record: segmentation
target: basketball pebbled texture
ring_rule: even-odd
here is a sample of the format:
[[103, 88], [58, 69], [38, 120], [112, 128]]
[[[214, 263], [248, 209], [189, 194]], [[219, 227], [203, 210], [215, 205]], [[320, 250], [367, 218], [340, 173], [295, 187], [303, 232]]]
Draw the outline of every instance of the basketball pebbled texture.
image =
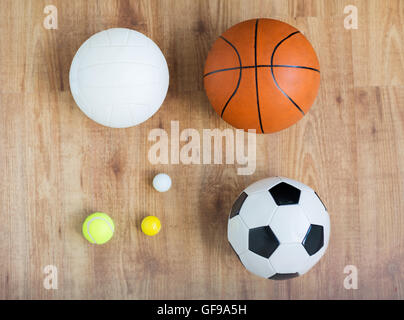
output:
[[301, 119], [308, 111], [316, 98], [320, 83], [320, 69], [318, 59], [314, 50], [309, 41], [294, 27], [281, 21], [270, 19], [255, 19], [242, 22], [230, 28], [217, 39], [210, 51], [206, 61], [204, 73], [204, 84], [207, 95], [211, 104], [217, 113], [227, 122], [237, 128], [246, 130], [255, 129], [257, 133], [270, 133], [282, 130], [292, 125]]

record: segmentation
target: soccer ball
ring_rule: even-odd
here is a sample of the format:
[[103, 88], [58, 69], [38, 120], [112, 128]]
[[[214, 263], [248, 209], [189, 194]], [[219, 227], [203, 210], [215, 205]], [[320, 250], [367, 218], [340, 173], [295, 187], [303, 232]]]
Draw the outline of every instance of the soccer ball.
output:
[[228, 222], [228, 239], [232, 247], [247, 270], [261, 277], [277, 280], [293, 278], [305, 273], [313, 267], [324, 254], [328, 245], [330, 233], [330, 220], [325, 206], [316, 193], [309, 187], [299, 182], [284, 177], [275, 177], [261, 180], [251, 185], [244, 190], [235, 202], [231, 210]]
[[157, 112], [165, 99], [169, 84], [169, 71], [164, 55], [156, 44], [149, 38], [137, 31], [123, 28], [113, 28], [98, 33], [89, 38], [79, 49], [73, 60], [70, 71], [70, 86], [73, 97], [78, 106], [89, 118], [102, 125], [114, 128], [125, 128], [137, 125], [147, 120]]

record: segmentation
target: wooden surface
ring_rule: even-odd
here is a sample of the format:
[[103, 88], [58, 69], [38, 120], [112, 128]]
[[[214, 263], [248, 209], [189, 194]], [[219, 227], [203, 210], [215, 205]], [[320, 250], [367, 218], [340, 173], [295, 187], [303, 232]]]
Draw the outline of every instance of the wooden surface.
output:
[[[171, 0], [152, 1], [52, 0], [59, 11], [59, 30], [47, 30], [43, 27], [44, 7], [50, 2], [38, 0], [0, 0], [0, 299], [147, 299], [151, 298], [234, 299], [325, 299], [404, 298], [404, 22], [404, 0], [324, 1], [318, 0], [250, 1]], [[202, 77], [204, 61], [210, 47], [217, 36], [235, 23], [255, 17], [268, 17], [280, 19], [299, 28], [313, 44], [319, 56], [322, 81], [318, 98], [308, 115], [296, 125], [280, 133], [257, 137], [257, 169], [252, 176], [237, 176], [236, 165], [151, 165], [146, 154], [153, 144], [146, 139], [151, 129], [161, 127], [170, 132], [170, 120], [179, 120], [181, 129], [230, 128], [211, 108], [203, 90]], [[302, 181], [317, 190], [329, 209], [332, 225], [330, 245], [326, 254], [317, 266], [303, 277], [283, 282], [265, 281], [247, 272], [233, 253], [226, 239], [227, 216], [233, 201], [241, 190], [254, 181], [273, 175], [282, 175]], [[75, 51], [92, 34], [110, 27], [128, 27], [145, 33], [160, 46], [169, 64], [171, 80], [168, 96], [162, 108], [152, 119], [135, 128], [119, 130], [105, 128], [91, 121], [76, 107], [69, 89], [68, 73]], [[104, 211], [112, 216], [116, 224], [116, 234], [111, 242], [103, 246], [92, 246], [81, 236], [81, 225], [87, 215], [94, 211]], [[139, 221], [148, 213], [161, 217], [163, 228], [158, 237], [148, 238], [139, 231]], [[173, 179], [173, 189], [160, 195], [151, 188], [151, 179], [156, 172], [167, 172]], [[358, 7], [359, 26], [357, 30], [344, 30], [344, 6], [351, 3]], [[346, 290], [343, 285], [345, 265], [356, 265], [359, 273], [358, 290]], [[46, 290], [43, 286], [45, 265], [55, 265], [58, 269], [58, 290]]]

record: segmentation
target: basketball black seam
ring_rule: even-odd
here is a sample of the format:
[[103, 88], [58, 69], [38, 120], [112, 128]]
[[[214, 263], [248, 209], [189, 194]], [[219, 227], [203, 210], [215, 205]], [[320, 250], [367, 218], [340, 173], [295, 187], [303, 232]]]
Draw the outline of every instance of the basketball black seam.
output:
[[248, 68], [243, 66], [241, 67], [235, 67], [222, 69], [213, 71], [208, 73], [202, 76], [205, 77], [212, 74], [217, 73], [223, 72], [224, 71], [228, 71], [241, 69]]
[[256, 91], [257, 105], [259, 120], [260, 126], [262, 133], [264, 133], [261, 116], [259, 101], [259, 97], [258, 80], [258, 76], [257, 57], [257, 41], [258, 25], [259, 19], [257, 19], [256, 22], [255, 26], [254, 49], [255, 62], [254, 65], [255, 73]]
[[[293, 65], [257, 65], [258, 68], [270, 67], [289, 68], [298, 68], [305, 69], [313, 71], [320, 73], [320, 70], [319, 70], [315, 68], [303, 66]], [[222, 72], [227, 71], [237, 70], [241, 68], [244, 69], [255, 68], [255, 66], [242, 66], [240, 67], [235, 67], [220, 69], [209, 72], [203, 75], [203, 77], [209, 76], [209, 75]]]
[[[294, 105], [304, 116], [305, 114], [304, 112], [291, 97], [287, 95], [285, 91], [280, 87], [274, 75], [273, 67], [271, 67], [271, 74], [274, 82], [278, 88]], [[271, 58], [271, 65], [273, 65], [273, 61], [276, 51], [282, 43], [294, 35], [299, 33], [301, 32], [297, 31], [292, 33], [280, 41], [275, 47], [272, 53]]]
[[271, 74], [275, 84], [278, 88], [294, 105], [303, 115], [305, 115], [304, 111], [301, 109], [293, 99], [289, 97], [279, 85], [275, 78], [273, 68], [276, 67], [295, 68], [299, 68], [303, 69], [310, 70], [320, 73], [320, 70], [311, 67], [292, 65], [274, 65], [273, 62], [274, 55], [279, 46], [285, 41], [292, 36], [301, 32], [297, 31], [283, 39], [276, 45], [272, 53], [271, 58], [271, 65], [257, 65], [257, 30], [259, 18], [258, 20], [257, 18], [255, 28], [255, 42], [254, 46], [255, 54], [255, 66], [242, 66], [241, 58], [239, 53], [236, 47], [232, 43], [222, 36], [219, 36], [233, 48], [237, 55], [239, 62], [239, 67], [228, 68], [212, 71], [204, 75], [203, 77], [216, 73], [233, 70], [240, 70], [238, 82], [236, 88], [226, 103], [222, 110], [221, 115], [222, 119], [225, 110], [232, 99], [238, 90], [240, 85], [242, 74], [242, 69], [253, 68], [255, 69], [256, 79], [256, 83], [257, 103], [260, 126], [263, 133], [264, 131], [262, 125], [260, 110], [259, 101], [258, 84], [257, 69], [261, 67], [267, 67], [271, 68]]
[[229, 98], [222, 110], [221, 115], [222, 119], [223, 117], [224, 111], [225, 111], [228, 105], [238, 90], [240, 85], [242, 74], [242, 64], [240, 55], [237, 49], [232, 43], [222, 36], [219, 37], [221, 38], [233, 48], [237, 55], [239, 62], [239, 69], [240, 69], [238, 82], [236, 87], [233, 93]]

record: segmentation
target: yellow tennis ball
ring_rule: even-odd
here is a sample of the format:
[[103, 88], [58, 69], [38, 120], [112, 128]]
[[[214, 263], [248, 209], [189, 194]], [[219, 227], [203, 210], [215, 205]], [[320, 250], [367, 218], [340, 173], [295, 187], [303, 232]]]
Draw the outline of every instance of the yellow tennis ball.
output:
[[94, 244], [103, 244], [107, 242], [112, 238], [114, 231], [114, 223], [112, 219], [108, 215], [104, 213], [97, 212], [87, 217], [83, 224], [82, 231], [85, 238], [90, 242]]
[[159, 219], [157, 217], [153, 216], [148, 216], [144, 218], [141, 224], [141, 228], [143, 232], [147, 235], [152, 236], [156, 235], [160, 230], [161, 228], [161, 223]]

